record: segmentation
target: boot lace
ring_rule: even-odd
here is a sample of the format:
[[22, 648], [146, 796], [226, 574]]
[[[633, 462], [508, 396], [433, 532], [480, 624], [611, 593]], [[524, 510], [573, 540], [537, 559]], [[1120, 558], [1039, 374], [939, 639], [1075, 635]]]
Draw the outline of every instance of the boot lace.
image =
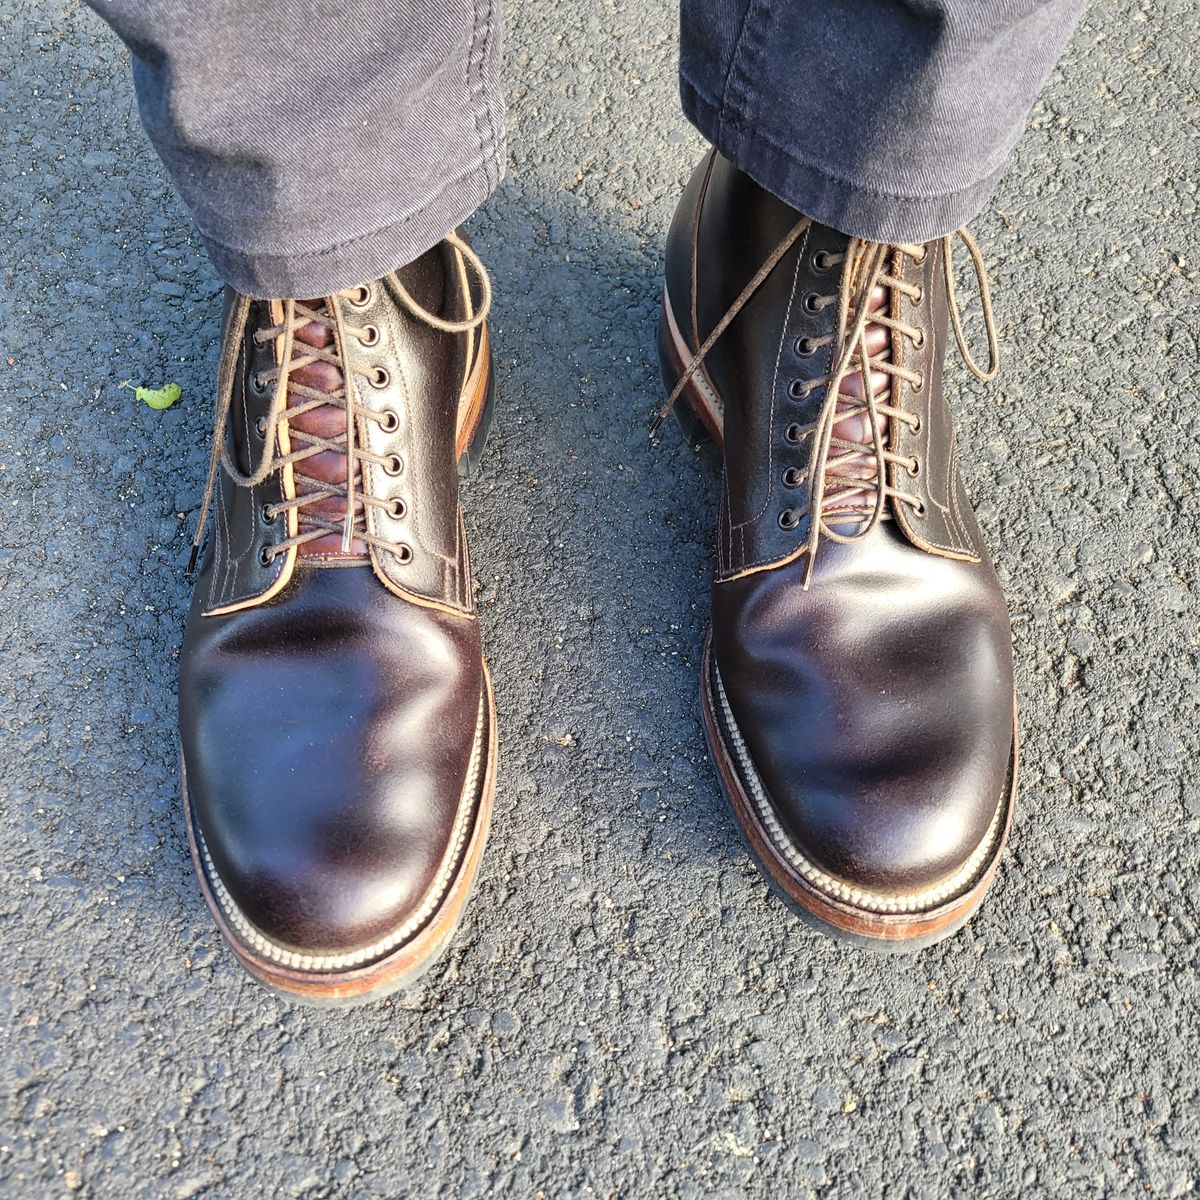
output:
[[[873, 373], [906, 381], [917, 392], [925, 385], [921, 373], [869, 351], [866, 334], [869, 324], [880, 324], [919, 349], [924, 343], [924, 330], [884, 311], [870, 309], [870, 297], [877, 286], [921, 301], [920, 285], [907, 283], [886, 269], [894, 253], [923, 263], [929, 247], [915, 244], [887, 245], [854, 238], [843, 255], [826, 255], [822, 266], [842, 266], [839, 295], [813, 295], [807, 299], [814, 311], [836, 302], [838, 309], [837, 330], [831, 337], [797, 341], [797, 352], [807, 355], [832, 342], [841, 348], [830, 374], [793, 383], [788, 394], [798, 401], [819, 388], [825, 388], [823, 404], [812, 423], [788, 425], [785, 435], [791, 443], [812, 443], [809, 469], [785, 480], [790, 487], [808, 486], [807, 504], [784, 511], [779, 520], [784, 529], [795, 528], [812, 512], [804, 586], [809, 587], [821, 539], [848, 544], [866, 537], [886, 513], [891, 496], [923, 515], [923, 500], [887, 483], [887, 464], [901, 464], [914, 476], [919, 464], [888, 449], [885, 440], [884, 418], [901, 421], [916, 431], [921, 418], [889, 403], [891, 384], [877, 395], [872, 384]], [[950, 317], [959, 352], [967, 368], [982, 381], [994, 379], [999, 367], [998, 341], [985, 265], [973, 235], [964, 227], [956, 231], [971, 259], [979, 288], [986, 332], [989, 363], [981, 368], [967, 346], [954, 282], [952, 253], [954, 234], [942, 238], [942, 262]], [[810, 218], [801, 218], [767, 259], [687, 365], [650, 428], [655, 433], [713, 346], [794, 244], [812, 225]], [[837, 426], [862, 414], [869, 432], [864, 442], [836, 435]], [[861, 372], [863, 397], [842, 394], [842, 382]], [[849, 516], [860, 519], [853, 533], [834, 527]]]
[[[377, 455], [358, 443], [358, 419], [373, 421], [388, 433], [399, 426], [399, 415], [391, 410], [376, 411], [363, 401], [364, 389], [386, 387], [390, 378], [385, 365], [365, 366], [345, 352], [352, 338], [369, 347], [378, 340], [378, 329], [346, 320], [338, 300], [349, 299], [351, 308], [363, 308], [370, 298], [370, 286], [347, 289], [312, 304], [293, 299], [284, 300], [282, 321], [252, 333], [256, 345], [282, 338], [279, 365], [258, 374], [256, 386], [274, 386], [269, 411], [257, 428], [266, 445], [259, 463], [244, 474], [226, 445], [226, 431], [236, 389], [242, 341], [248, 332], [251, 298], [237, 295], [226, 325], [218, 374], [218, 392], [207, 478], [187, 571], [192, 572], [204, 538], [219, 473], [223, 469], [238, 487], [256, 487], [289, 464], [294, 468], [313, 456], [329, 450], [347, 457], [346, 482], [326, 482], [295, 469], [296, 495], [264, 508], [262, 517], [270, 523], [293, 508], [297, 514], [297, 533], [263, 550], [264, 566], [286, 551], [332, 532], [342, 534], [342, 552], [348, 552], [355, 538], [370, 546], [396, 554], [403, 562], [412, 556], [409, 547], [372, 534], [366, 525], [366, 506], [385, 508], [394, 516], [403, 516], [399, 501], [372, 496], [362, 485], [362, 464], [376, 464], [390, 475], [399, 475], [405, 466], [399, 455]], [[491, 309], [492, 293], [489, 276], [480, 258], [463, 239], [453, 232], [445, 239], [464, 256], [481, 283], [479, 309], [462, 321], [448, 321], [423, 308], [397, 280], [393, 285], [399, 301], [412, 316], [438, 331], [461, 334], [481, 327]], [[325, 405], [345, 412], [345, 428], [334, 437], [322, 437], [293, 426], [294, 419]], [[329, 363], [340, 371], [341, 383], [330, 391], [298, 381], [293, 375], [315, 362]], [[329, 347], [314, 347], [296, 339], [297, 330], [315, 325], [333, 335]], [[345, 502], [345, 515], [339, 522], [315, 509], [317, 504], [337, 496]], [[289, 423], [289, 452], [280, 454], [277, 434], [285, 412]]]

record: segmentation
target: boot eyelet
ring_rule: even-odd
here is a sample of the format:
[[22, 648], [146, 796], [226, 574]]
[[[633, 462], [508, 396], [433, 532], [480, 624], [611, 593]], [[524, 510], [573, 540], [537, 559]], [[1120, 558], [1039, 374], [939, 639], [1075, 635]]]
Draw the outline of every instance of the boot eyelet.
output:
[[801, 441], [802, 429], [798, 424], [789, 424], [785, 431], [785, 437], [786, 441], [792, 444], [797, 444]]
[[370, 377], [370, 382], [373, 387], [380, 389], [387, 387], [390, 381], [390, 374], [384, 366], [377, 366], [372, 369]]
[[267, 432], [267, 423], [266, 418], [260, 416], [254, 423], [255, 432], [259, 438], [265, 439]]
[[923, 244], [919, 256], [914, 256], [913, 260], [916, 265], [920, 265], [924, 263], [928, 256], [928, 246]]
[[828, 252], [823, 250], [819, 250], [814, 253], [811, 258], [811, 268], [814, 272], [823, 273], [829, 270], [832, 265], [833, 256]]
[[817, 293], [809, 293], [804, 296], [803, 307], [810, 313], [820, 313], [823, 307], [821, 298]]
[[917, 416], [910, 425], [910, 431], [914, 434], [918, 434], [922, 431], [923, 423], [921, 417]]
[[404, 465], [403, 460], [399, 454], [390, 454], [383, 465], [383, 469], [386, 474], [393, 477], [400, 475]]
[[784, 488], [793, 489], [799, 487], [803, 480], [802, 472], [797, 467], [788, 467], [783, 472], [781, 478]]
[[805, 399], [811, 390], [811, 386], [803, 379], [793, 379], [788, 386], [788, 396], [793, 400], [799, 401]]
[[912, 457], [906, 467], [906, 472], [910, 477], [915, 478], [920, 475], [920, 464], [919, 459]]
[[790, 531], [795, 529], [799, 523], [799, 516], [795, 510], [789, 508], [782, 511], [779, 516], [778, 521], [780, 528], [786, 531]]
[[252, 372], [251, 379], [251, 385], [253, 392], [260, 395], [266, 392], [266, 383], [262, 380], [260, 372]]
[[359, 339], [361, 344], [367, 347], [372, 347], [378, 344], [380, 337], [379, 327], [373, 324], [369, 324], [362, 329]]
[[389, 518], [399, 521], [403, 519], [407, 512], [407, 505], [404, 499], [399, 496], [393, 496], [388, 501], [386, 511]]
[[275, 555], [270, 547], [264, 546], [260, 551], [258, 558], [261, 566], [267, 568], [272, 565]]
[[918, 379], [910, 384], [911, 390], [915, 393], [919, 393], [923, 391], [925, 382], [923, 374], [918, 374]]
[[264, 504], [261, 509], [261, 517], [264, 523], [270, 525], [275, 523], [278, 513], [273, 510], [271, 504]]
[[912, 302], [915, 306], [919, 306], [922, 304], [924, 296], [924, 289], [922, 285], [918, 285], [916, 289], [916, 295], [912, 298]]
[[919, 331], [917, 336], [912, 339], [912, 344], [915, 349], [920, 349], [924, 347], [926, 340], [924, 330]]
[[794, 350], [797, 356], [804, 358], [811, 357], [816, 351], [816, 346], [813, 339], [806, 337], [799, 337], [794, 344]]
[[913, 513], [915, 517], [922, 519], [927, 515], [927, 509], [925, 503], [922, 501], [913, 506]]
[[404, 565], [410, 563], [413, 558], [413, 552], [411, 547], [405, 543], [401, 543], [397, 547], [394, 553], [400, 564]]
[[361, 285], [352, 291], [348, 297], [349, 303], [357, 308], [364, 308], [373, 300], [373, 293], [372, 288], [368, 285]]
[[380, 416], [378, 423], [381, 430], [385, 433], [392, 433], [398, 430], [400, 423], [400, 419], [398, 414], [395, 410], [387, 409]]

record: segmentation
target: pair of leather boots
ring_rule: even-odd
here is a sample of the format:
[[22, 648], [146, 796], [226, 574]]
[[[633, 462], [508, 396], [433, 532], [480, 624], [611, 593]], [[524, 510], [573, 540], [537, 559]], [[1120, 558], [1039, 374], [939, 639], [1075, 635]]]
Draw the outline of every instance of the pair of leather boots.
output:
[[[713, 152], [691, 179], [669, 234], [659, 346], [669, 404], [693, 434], [714, 439], [723, 461], [712, 616], [700, 687], [704, 726], [726, 795], [750, 850], [778, 894], [801, 915], [847, 941], [912, 950], [956, 930], [978, 905], [995, 871], [1012, 815], [1016, 758], [1010, 628], [1005, 603], [960, 479], [941, 369], [950, 325], [975, 372], [994, 373], [995, 342], [981, 262], [968, 234], [960, 230], [979, 272], [993, 363], [981, 372], [966, 350], [954, 294], [950, 239], [893, 247], [859, 241], [803, 218]], [[473, 598], [458, 486], [479, 458], [492, 412], [493, 382], [486, 321], [491, 292], [481, 262], [457, 233], [411, 264], [371, 284], [314, 300], [260, 301], [229, 295], [209, 482], [199, 533], [212, 524], [184, 640], [179, 689], [186, 823], [203, 895], [243, 966], [273, 989], [317, 1003], [355, 1003], [383, 995], [415, 979], [447, 943], [466, 905], [487, 836], [496, 773], [497, 721]]]

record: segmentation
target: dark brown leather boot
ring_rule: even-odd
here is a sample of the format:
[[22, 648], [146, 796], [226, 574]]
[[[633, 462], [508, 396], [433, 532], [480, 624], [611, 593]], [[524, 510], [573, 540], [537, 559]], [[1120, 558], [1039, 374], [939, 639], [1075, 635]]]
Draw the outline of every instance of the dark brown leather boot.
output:
[[259, 301], [229, 294], [208, 497], [215, 495], [210, 543], [188, 619], [180, 670], [180, 711], [187, 827], [204, 895], [225, 937], [247, 970], [272, 988], [316, 1002], [353, 1003], [387, 994], [421, 974], [457, 925], [480, 861], [492, 803], [496, 750], [494, 706], [481, 644], [458, 494], [459, 477], [480, 454], [491, 414], [492, 378], [485, 319], [490, 293], [483, 267], [464, 241], [453, 235], [414, 263], [370, 285], [309, 301]]
[[724, 463], [711, 631], [703, 668], [702, 701], [708, 737], [731, 806], [753, 852], [770, 880], [804, 916], [848, 939], [903, 949], [928, 944], [957, 928], [977, 906], [996, 869], [1012, 814], [1017, 752], [1009, 618], [1003, 596], [959, 477], [950, 414], [943, 395], [942, 366], [950, 318], [967, 362], [983, 378], [995, 371], [995, 338], [981, 262], [968, 233], [961, 232], [980, 274], [993, 363], [981, 372], [965, 350], [948, 264], [951, 238], [917, 246], [877, 246], [806, 220], [715, 154], [705, 160], [688, 186], [669, 235], [661, 341], [664, 378], [721, 447]]

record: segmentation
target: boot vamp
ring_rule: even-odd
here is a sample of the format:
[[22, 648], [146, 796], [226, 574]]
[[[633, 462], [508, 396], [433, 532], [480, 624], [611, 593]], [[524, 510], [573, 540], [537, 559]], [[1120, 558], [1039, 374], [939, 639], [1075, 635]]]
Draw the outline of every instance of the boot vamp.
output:
[[991, 566], [937, 558], [912, 547], [890, 523], [879, 523], [861, 540], [850, 544], [822, 541], [810, 589], [804, 590], [805, 555], [785, 566], [714, 585], [713, 647], [721, 684], [767, 798], [794, 846], [820, 869], [857, 887], [899, 895], [936, 886], [960, 868], [983, 841], [1007, 791], [1013, 742], [1013, 702], [1010, 625], [1002, 594]]
[[204, 617], [194, 605], [185, 637], [181, 666], [181, 729], [191, 806], [217, 875], [243, 913], [268, 939], [306, 951], [358, 948], [393, 931], [421, 907], [450, 852], [471, 772], [478, 769], [483, 670], [476, 620], [392, 595], [367, 567], [317, 568], [300, 563], [284, 593], [266, 604], [226, 616]]

